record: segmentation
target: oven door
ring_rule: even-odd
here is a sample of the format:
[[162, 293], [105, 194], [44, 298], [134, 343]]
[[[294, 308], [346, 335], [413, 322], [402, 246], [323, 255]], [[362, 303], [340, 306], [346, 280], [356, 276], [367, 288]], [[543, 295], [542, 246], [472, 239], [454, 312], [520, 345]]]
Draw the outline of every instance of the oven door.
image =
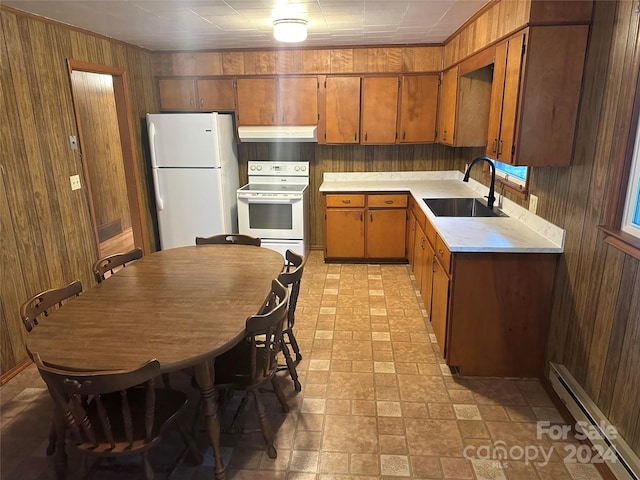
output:
[[284, 239], [304, 239], [304, 213], [302, 196], [295, 196], [262, 195], [254, 193], [238, 193], [238, 221], [239, 233], [261, 238]]

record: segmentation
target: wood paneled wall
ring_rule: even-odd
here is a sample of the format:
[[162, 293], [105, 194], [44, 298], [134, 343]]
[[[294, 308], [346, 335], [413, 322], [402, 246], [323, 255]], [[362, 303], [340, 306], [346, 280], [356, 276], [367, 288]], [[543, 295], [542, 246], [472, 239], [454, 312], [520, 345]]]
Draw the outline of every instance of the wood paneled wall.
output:
[[640, 282], [639, 261], [604, 242], [603, 235], [595, 226], [603, 223], [610, 194], [613, 168], [610, 156], [622, 136], [614, 130], [617, 115], [630, 115], [624, 107], [629, 101], [624, 93], [633, 77], [628, 71], [633, 51], [638, 48], [639, 13], [634, 12], [637, 2], [600, 0], [595, 2], [592, 30], [589, 44], [574, 156], [570, 167], [533, 169], [531, 192], [539, 196], [538, 214], [566, 229], [565, 252], [561, 259], [557, 273], [548, 350], [548, 360], [564, 364], [617, 428], [621, 436], [640, 454]]
[[[151, 71], [150, 54], [143, 50], [21, 13], [6, 7], [0, 7], [0, 145], [2, 150], [0, 177], [1, 296], [0, 307], [0, 369], [3, 374], [25, 358], [25, 333], [19, 317], [19, 307], [23, 301], [39, 291], [80, 279], [87, 288], [94, 284], [91, 267], [97, 253], [85, 189], [71, 191], [69, 177], [83, 172], [81, 158], [69, 148], [69, 135], [77, 135], [67, 62], [69, 58], [126, 69], [128, 76], [128, 87], [136, 139], [141, 139], [144, 113], [158, 111]], [[138, 167], [142, 178], [147, 176], [143, 142], [136, 142]], [[151, 211], [146, 204], [145, 213], [151, 226]], [[147, 236], [152, 243], [155, 236], [151, 230]], [[146, 245], [147, 250], [155, 250], [155, 244]]]
[[153, 73], [157, 76], [195, 76], [295, 74], [382, 73], [436, 72], [441, 70], [442, 46], [417, 46], [411, 47], [341, 48], [335, 49], [302, 49], [243, 51], [179, 52], [158, 52], [153, 54]]
[[536, 25], [549, 23], [562, 24], [589, 23], [591, 19], [592, 4], [590, 0], [575, 0], [567, 1], [545, 0], [498, 0], [490, 3], [462, 28], [448, 39], [445, 45], [443, 53], [443, 67], [447, 68], [461, 61], [475, 53], [529, 24]]

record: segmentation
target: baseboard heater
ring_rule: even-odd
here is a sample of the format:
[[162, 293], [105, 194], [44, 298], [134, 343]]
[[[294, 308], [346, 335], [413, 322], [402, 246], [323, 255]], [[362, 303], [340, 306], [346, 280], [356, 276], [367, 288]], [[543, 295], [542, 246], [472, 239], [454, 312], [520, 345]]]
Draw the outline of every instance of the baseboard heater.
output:
[[564, 365], [550, 363], [549, 379], [553, 388], [565, 405], [576, 421], [589, 426], [589, 440], [599, 452], [607, 452], [602, 456], [602, 460], [606, 464], [616, 478], [620, 480], [640, 480], [640, 460], [633, 450], [619, 435], [615, 434], [616, 430], [603, 413], [589, 397]]

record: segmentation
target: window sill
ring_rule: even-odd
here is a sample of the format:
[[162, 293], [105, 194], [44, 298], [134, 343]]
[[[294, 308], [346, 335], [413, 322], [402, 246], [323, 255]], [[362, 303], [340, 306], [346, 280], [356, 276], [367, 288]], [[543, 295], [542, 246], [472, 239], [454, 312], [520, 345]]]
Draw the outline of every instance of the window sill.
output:
[[615, 230], [603, 225], [600, 225], [596, 227], [604, 233], [604, 241], [609, 244], [627, 254], [639, 260], [640, 260], [640, 239], [620, 230]]

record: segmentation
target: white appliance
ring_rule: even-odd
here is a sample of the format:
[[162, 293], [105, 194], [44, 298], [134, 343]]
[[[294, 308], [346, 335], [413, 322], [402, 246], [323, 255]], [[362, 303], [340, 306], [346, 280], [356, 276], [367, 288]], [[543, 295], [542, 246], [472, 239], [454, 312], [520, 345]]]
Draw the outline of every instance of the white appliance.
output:
[[166, 249], [194, 244], [196, 236], [209, 236], [222, 233], [237, 233], [237, 214], [236, 191], [239, 185], [238, 165], [232, 115], [213, 113], [186, 113], [182, 114], [147, 114], [147, 120], [161, 249]]
[[309, 162], [248, 161], [248, 184], [237, 190], [239, 233], [261, 238], [263, 246], [277, 251], [284, 255], [288, 248], [304, 256], [308, 249], [309, 225], [308, 202]]

